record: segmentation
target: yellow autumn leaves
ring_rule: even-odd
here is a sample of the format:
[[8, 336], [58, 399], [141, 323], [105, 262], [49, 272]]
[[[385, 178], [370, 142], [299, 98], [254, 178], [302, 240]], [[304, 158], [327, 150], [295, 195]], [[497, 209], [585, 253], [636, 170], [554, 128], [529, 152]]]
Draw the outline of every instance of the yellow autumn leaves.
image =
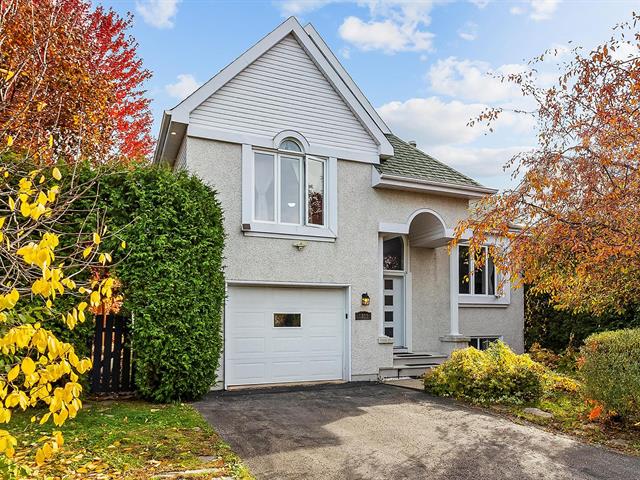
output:
[[[71, 344], [60, 341], [53, 333], [29, 315], [28, 307], [22, 305], [21, 298], [40, 298], [46, 307], [43, 312], [52, 316], [54, 303], [59, 296], [71, 292], [81, 296], [77, 304], [61, 316], [62, 321], [70, 330], [86, 320], [86, 312], [90, 307], [98, 307], [113, 294], [113, 279], [107, 277], [79, 287], [65, 264], [56, 259], [56, 250], [60, 248], [60, 237], [51, 228], [51, 214], [58, 208], [60, 187], [51, 183], [62, 180], [62, 174], [57, 167], [47, 172], [41, 170], [29, 172], [14, 179], [10, 177], [8, 170], [0, 170], [5, 183], [0, 176], [0, 204], [8, 215], [0, 218], [0, 250], [5, 257], [14, 259], [19, 271], [14, 278], [0, 286], [0, 353], [8, 366], [0, 369], [0, 424], [9, 424], [14, 410], [24, 410], [45, 404], [49, 410], [39, 418], [31, 418], [44, 424], [50, 421], [60, 427], [68, 418], [74, 418], [82, 406], [79, 376], [91, 368], [91, 359], [79, 358]], [[88, 267], [103, 265], [112, 260], [109, 253], [99, 251], [102, 240], [97, 232], [87, 241], [92, 244], [83, 249], [84, 245], [77, 244], [74, 251], [82, 252], [81, 265]], [[56, 431], [36, 452], [36, 463], [42, 464], [64, 445], [61, 433]], [[10, 458], [14, 455], [17, 441], [10, 431], [0, 429], [0, 453]], [[24, 278], [31, 279], [25, 286]], [[70, 258], [66, 250], [63, 257]]]

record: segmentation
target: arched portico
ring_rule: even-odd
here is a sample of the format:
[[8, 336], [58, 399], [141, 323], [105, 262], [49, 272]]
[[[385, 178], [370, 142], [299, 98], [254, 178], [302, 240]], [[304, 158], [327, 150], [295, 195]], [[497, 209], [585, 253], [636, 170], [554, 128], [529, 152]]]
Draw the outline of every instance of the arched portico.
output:
[[[423, 312], [430, 309], [424, 305], [425, 298], [430, 298], [442, 308], [444, 298], [431, 298], [436, 295], [448, 295], [448, 302], [449, 323], [447, 332], [441, 332], [439, 336], [440, 344], [447, 354], [451, 348], [450, 342], [459, 343], [464, 341], [459, 332], [458, 307], [458, 248], [453, 248], [448, 253], [448, 279], [440, 276], [438, 281], [441, 286], [443, 280], [448, 284], [446, 289], [442, 290], [437, 287], [435, 277], [425, 278], [422, 272], [422, 279], [417, 273], [416, 282], [412, 287], [413, 282], [411, 269], [407, 268], [406, 273], [406, 317], [407, 347], [411, 349], [414, 328], [423, 328], [424, 314], [418, 314], [415, 327], [413, 323], [412, 313], [414, 296], [417, 303], [415, 307], [417, 312]], [[399, 235], [406, 239], [407, 250], [418, 248], [414, 253], [417, 257], [420, 249], [445, 249], [454, 236], [454, 229], [448, 227], [440, 212], [427, 208], [421, 208], [411, 213], [404, 223], [379, 223], [380, 240], [392, 238]], [[447, 312], [442, 310], [440, 318], [446, 318]], [[442, 250], [440, 254], [430, 258], [442, 258]], [[384, 289], [385, 294], [390, 293]], [[414, 295], [410, 294], [414, 289]]]

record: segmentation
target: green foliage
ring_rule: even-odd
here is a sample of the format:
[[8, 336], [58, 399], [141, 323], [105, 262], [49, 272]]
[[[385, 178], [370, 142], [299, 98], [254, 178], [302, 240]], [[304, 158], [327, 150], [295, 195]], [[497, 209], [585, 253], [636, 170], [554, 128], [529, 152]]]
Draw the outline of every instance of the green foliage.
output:
[[532, 294], [529, 289], [525, 289], [525, 344], [528, 351], [534, 343], [558, 353], [562, 352], [566, 349], [579, 348], [587, 337], [594, 333], [632, 327], [640, 327], [640, 307], [633, 305], [629, 306], [623, 314], [612, 312], [596, 316], [588, 314], [574, 314], [570, 312], [555, 309], [549, 300], [548, 296]]
[[449, 396], [469, 400], [476, 403], [498, 403], [519, 404], [535, 402], [542, 396], [546, 372], [543, 366], [535, 362], [526, 354], [518, 355], [500, 340], [491, 344], [487, 350], [481, 351], [471, 347], [453, 352], [449, 360], [427, 373], [424, 382], [426, 391], [441, 396]]
[[603, 404], [608, 411], [613, 412], [629, 420], [636, 421], [640, 420], [640, 329], [626, 329], [595, 334], [587, 338], [581, 350], [582, 358], [580, 371], [582, 375], [587, 395], [591, 398]]
[[[108, 227], [108, 234], [103, 236], [103, 250], [112, 252], [113, 262], [112, 270], [122, 283], [121, 292], [124, 296], [124, 309], [133, 315], [133, 349], [135, 357], [135, 379], [138, 392], [145, 398], [160, 402], [195, 399], [204, 395], [215, 382], [221, 347], [221, 311], [224, 298], [224, 279], [222, 265], [224, 237], [221, 209], [213, 190], [196, 177], [156, 167], [100, 168], [84, 165], [75, 172], [79, 182], [83, 182], [90, 178], [99, 177], [93, 190], [87, 191], [66, 228], [75, 232], [86, 222], [95, 223], [98, 218], [87, 218], [86, 211], [93, 211]], [[93, 326], [73, 334], [69, 340], [77, 345], [86, 344], [91, 338]], [[72, 178], [70, 171], [65, 177]]]

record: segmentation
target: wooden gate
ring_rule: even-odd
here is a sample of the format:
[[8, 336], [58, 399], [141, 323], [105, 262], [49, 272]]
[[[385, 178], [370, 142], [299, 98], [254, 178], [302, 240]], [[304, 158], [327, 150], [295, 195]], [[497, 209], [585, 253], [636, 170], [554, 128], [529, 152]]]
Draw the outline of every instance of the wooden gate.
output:
[[111, 315], [105, 316], [100, 315], [95, 317], [95, 330], [91, 353], [93, 364], [90, 381], [92, 393], [106, 393], [129, 392], [134, 391], [133, 376], [133, 358], [131, 346], [130, 324], [131, 318], [120, 315]]

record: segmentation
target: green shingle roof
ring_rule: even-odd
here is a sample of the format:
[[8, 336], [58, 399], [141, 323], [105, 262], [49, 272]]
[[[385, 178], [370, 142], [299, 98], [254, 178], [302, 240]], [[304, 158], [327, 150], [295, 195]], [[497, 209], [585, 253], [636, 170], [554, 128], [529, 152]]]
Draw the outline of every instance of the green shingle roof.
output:
[[382, 161], [381, 164], [376, 166], [377, 170], [382, 174], [398, 176], [413, 179], [424, 180], [455, 185], [476, 186], [482, 186], [481, 184], [428, 155], [392, 134], [385, 134], [394, 149], [394, 156]]

